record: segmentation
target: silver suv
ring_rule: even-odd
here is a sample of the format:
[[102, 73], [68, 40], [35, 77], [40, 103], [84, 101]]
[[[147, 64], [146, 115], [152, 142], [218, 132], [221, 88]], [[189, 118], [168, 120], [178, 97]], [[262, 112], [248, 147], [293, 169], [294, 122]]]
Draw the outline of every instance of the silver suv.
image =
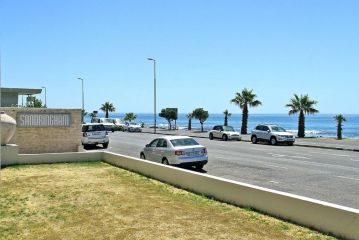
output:
[[209, 133], [209, 139], [212, 140], [213, 138], [217, 138], [221, 139], [225, 141], [230, 140], [236, 140], [240, 141], [241, 139], [240, 133], [234, 130], [235, 129], [231, 126], [217, 125], [213, 127], [213, 128]]
[[266, 141], [270, 143], [271, 145], [275, 145], [280, 142], [281, 143], [286, 143], [289, 145], [293, 145], [295, 141], [295, 138], [293, 134], [288, 132], [283, 128], [277, 125], [273, 124], [258, 124], [254, 130], [252, 130], [251, 139], [251, 143], [255, 144], [259, 141]]
[[108, 133], [103, 124], [95, 123], [91, 123], [87, 124], [83, 124], [82, 127], [82, 144], [86, 150], [89, 146], [95, 146], [99, 144], [103, 144], [102, 145], [105, 150], [108, 146], [109, 142], [109, 138]]

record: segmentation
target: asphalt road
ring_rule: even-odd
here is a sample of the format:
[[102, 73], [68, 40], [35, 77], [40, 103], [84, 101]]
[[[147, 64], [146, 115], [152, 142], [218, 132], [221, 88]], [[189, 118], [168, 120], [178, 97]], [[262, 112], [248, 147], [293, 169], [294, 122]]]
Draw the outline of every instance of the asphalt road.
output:
[[[197, 141], [208, 148], [209, 162], [204, 168], [204, 172], [211, 175], [281, 191], [299, 195], [358, 209], [359, 209], [359, 152], [312, 148], [308, 147], [284, 146], [273, 146], [265, 144], [253, 144], [246, 142], [211, 140], [198, 137]], [[110, 134], [110, 140], [109, 151], [135, 157], [139, 157], [140, 150], [156, 136], [152, 134], [139, 133], [117, 132]]]

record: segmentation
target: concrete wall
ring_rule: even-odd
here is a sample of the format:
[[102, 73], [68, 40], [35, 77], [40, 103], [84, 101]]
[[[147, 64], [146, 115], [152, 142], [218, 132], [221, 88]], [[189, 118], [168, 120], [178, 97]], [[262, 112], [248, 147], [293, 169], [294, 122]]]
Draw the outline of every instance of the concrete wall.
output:
[[[16, 165], [40, 164], [61, 163], [85, 162], [101, 161], [103, 157], [103, 153], [99, 151], [94, 151], [92, 152], [83, 152], [61, 153], [57, 153], [35, 154], [18, 154], [17, 158], [11, 157], [7, 157], [2, 154], [1, 159], [1, 167]], [[1, 146], [1, 152], [3, 152], [7, 147]], [[11, 152], [16, 151], [15, 148], [11, 147]]]
[[18, 145], [12, 144], [8, 144], [4, 146], [0, 146], [1, 150], [0, 159], [0, 167], [4, 166], [15, 165], [17, 164], [18, 160], [19, 150]]
[[359, 239], [359, 210], [344, 207], [312, 199], [263, 188], [203, 174], [174, 167], [163, 165], [112, 153], [104, 152], [103, 161], [113, 165], [133, 171], [187, 190], [213, 197], [219, 200], [240, 206], [251, 207], [270, 215], [316, 229], [322, 232], [349, 239]]
[[72, 152], [78, 151], [78, 146], [81, 145], [81, 109], [59, 109], [37, 108], [7, 108], [2, 107], [0, 110], [12, 117], [16, 120], [18, 112], [27, 113], [71, 113], [71, 126], [67, 127], [21, 127], [17, 126], [15, 135], [9, 142], [19, 145], [19, 153], [24, 154], [49, 153]]

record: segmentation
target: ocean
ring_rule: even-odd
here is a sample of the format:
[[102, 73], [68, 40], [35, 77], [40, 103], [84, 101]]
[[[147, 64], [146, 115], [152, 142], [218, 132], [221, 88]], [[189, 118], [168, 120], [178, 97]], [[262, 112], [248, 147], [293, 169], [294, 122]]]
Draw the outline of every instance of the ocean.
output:
[[[323, 137], [336, 137], [336, 122], [334, 118], [334, 114], [317, 114], [315, 115], [306, 115], [305, 127], [306, 136]], [[297, 133], [298, 121], [298, 116], [294, 115], [290, 116], [286, 114], [249, 114], [248, 123], [248, 134], [258, 123], [268, 123], [277, 124], [283, 127], [290, 132]], [[359, 114], [349, 114], [344, 116], [347, 121], [343, 123], [343, 138], [355, 138], [359, 139]], [[215, 125], [224, 124], [224, 114], [210, 114], [208, 119], [204, 123], [204, 130], [210, 130]], [[150, 113], [138, 113], [135, 121], [139, 123], [143, 123], [147, 126], [152, 126], [154, 122], [154, 115]], [[240, 130], [241, 126], [241, 114], [233, 114], [228, 120], [228, 124], [234, 127], [235, 129]], [[176, 124], [179, 129], [187, 129], [188, 121], [186, 117], [187, 114], [179, 114]], [[166, 119], [162, 118], [157, 115], [157, 124], [159, 127], [166, 128], [168, 123], [167, 123]], [[200, 124], [198, 120], [192, 118], [192, 130], [200, 130]], [[110, 118], [118, 118], [123, 119], [125, 115], [124, 113], [109, 113]], [[90, 122], [90, 116], [85, 116], [85, 122]], [[98, 117], [104, 117], [104, 113], [99, 113]]]

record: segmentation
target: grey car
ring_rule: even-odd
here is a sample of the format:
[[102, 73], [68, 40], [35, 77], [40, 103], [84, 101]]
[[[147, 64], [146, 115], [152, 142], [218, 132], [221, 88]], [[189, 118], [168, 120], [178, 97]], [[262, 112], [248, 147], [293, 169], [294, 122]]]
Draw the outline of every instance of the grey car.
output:
[[164, 137], [159, 137], [153, 140], [148, 144], [144, 147], [140, 154], [140, 158], [168, 165], [187, 166], [193, 166], [201, 170], [208, 161], [208, 156], [206, 147], [199, 144], [196, 140], [191, 137], [185, 136], [162, 136]]

